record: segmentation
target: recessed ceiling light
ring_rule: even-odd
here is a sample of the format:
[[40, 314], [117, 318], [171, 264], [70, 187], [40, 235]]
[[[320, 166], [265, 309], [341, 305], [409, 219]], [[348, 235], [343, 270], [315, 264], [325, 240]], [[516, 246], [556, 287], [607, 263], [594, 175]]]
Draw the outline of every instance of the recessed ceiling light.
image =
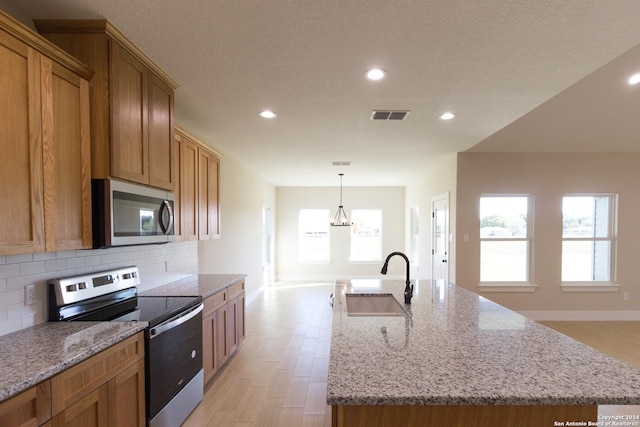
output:
[[276, 118], [277, 116], [277, 114], [272, 111], [268, 110], [263, 110], [265, 111], [261, 111], [259, 114], [262, 118], [271, 119]]
[[450, 120], [454, 118], [455, 116], [455, 114], [450, 112], [445, 112], [439, 116], [439, 119], [444, 120]]
[[640, 73], [637, 73], [630, 77], [628, 82], [629, 82], [630, 85], [635, 85], [639, 83], [640, 83]]
[[385, 70], [377, 68], [376, 68], [368, 70], [365, 74], [365, 78], [371, 81], [377, 81], [381, 80], [385, 78], [387, 74]]

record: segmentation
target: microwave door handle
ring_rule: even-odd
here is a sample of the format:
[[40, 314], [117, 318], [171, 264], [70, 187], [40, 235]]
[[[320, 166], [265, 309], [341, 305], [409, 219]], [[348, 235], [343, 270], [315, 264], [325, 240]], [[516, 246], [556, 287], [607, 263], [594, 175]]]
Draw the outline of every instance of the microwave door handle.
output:
[[[174, 221], [174, 214], [171, 205], [168, 200], [163, 200], [163, 201], [160, 207], [160, 226], [161, 230], [164, 235], [168, 235], [171, 231], [171, 227]], [[164, 216], [163, 214], [165, 210], [167, 211], [169, 216], [167, 224], [164, 223]]]

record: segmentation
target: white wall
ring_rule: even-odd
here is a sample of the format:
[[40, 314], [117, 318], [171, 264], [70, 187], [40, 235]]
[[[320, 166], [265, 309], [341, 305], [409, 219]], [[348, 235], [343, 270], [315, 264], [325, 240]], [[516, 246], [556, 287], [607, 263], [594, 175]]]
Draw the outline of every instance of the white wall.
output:
[[211, 240], [198, 242], [199, 273], [204, 274], [247, 274], [246, 283], [247, 300], [251, 300], [269, 279], [263, 268], [262, 219], [262, 210], [266, 207], [271, 208], [275, 219], [276, 214], [275, 189], [272, 185], [232, 158], [225, 156], [220, 161], [220, 205], [221, 237]]
[[[343, 201], [347, 215], [351, 219], [351, 209], [382, 209], [382, 258], [379, 262], [363, 263], [349, 263], [350, 237], [350, 227], [334, 227], [330, 228], [331, 250], [331, 263], [313, 264], [297, 262], [298, 214], [300, 209], [328, 209], [332, 218], [336, 211], [339, 203], [339, 187], [280, 187], [276, 189], [278, 212], [276, 217], [277, 239], [276, 253], [277, 265], [277, 280], [284, 281], [311, 280], [333, 280], [341, 278], [359, 278], [381, 277], [380, 270], [384, 259], [389, 252], [405, 250], [405, 191], [403, 187], [343, 187]], [[405, 268], [397, 256], [390, 265], [389, 276], [403, 277]]]
[[[479, 213], [479, 197], [483, 194], [532, 194], [534, 207], [531, 275], [538, 288], [532, 293], [499, 292], [483, 295], [516, 311], [534, 313], [536, 318], [553, 320], [555, 318], [590, 319], [593, 314], [600, 320], [627, 318], [637, 320], [640, 316], [640, 265], [638, 258], [640, 247], [640, 153], [459, 153], [458, 158], [458, 174], [457, 255], [459, 260], [457, 270], [457, 283], [477, 293], [480, 272]], [[618, 193], [617, 284], [621, 285], [619, 292], [563, 292], [561, 286], [562, 218], [562, 197], [570, 193]], [[466, 243], [462, 237], [466, 234], [470, 236]], [[628, 301], [623, 300], [625, 292], [629, 297]]]
[[[454, 237], [456, 232], [455, 218], [456, 214], [456, 188], [457, 158], [456, 154], [449, 154], [426, 162], [423, 172], [413, 183], [406, 188], [407, 227], [406, 231], [407, 247], [410, 243], [410, 209], [417, 206], [419, 213], [419, 227], [418, 268], [415, 277], [419, 279], [430, 279], [432, 274], [431, 255], [432, 248], [431, 211], [432, 198], [445, 193], [449, 192], [449, 204], [450, 212], [449, 231]], [[455, 239], [450, 243], [449, 256], [449, 281], [455, 283], [455, 268], [456, 262]]]

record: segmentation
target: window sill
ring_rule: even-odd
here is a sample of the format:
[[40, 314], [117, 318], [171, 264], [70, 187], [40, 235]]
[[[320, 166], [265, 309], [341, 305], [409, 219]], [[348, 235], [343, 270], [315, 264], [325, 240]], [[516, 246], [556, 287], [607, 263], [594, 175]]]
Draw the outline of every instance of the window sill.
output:
[[478, 287], [481, 292], [512, 292], [529, 293], [533, 292], [537, 289], [538, 285], [527, 283], [507, 283], [509, 282], [501, 283], [497, 282], [493, 283], [486, 282], [488, 283], [484, 283], [478, 284]]
[[622, 285], [616, 284], [595, 283], [581, 282], [577, 282], [575, 283], [562, 283], [561, 286], [563, 292], [617, 292]]

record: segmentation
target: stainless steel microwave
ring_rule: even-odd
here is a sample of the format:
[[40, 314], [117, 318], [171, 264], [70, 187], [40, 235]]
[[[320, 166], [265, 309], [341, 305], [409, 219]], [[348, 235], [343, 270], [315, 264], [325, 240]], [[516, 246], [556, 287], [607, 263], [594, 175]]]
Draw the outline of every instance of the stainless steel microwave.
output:
[[175, 199], [173, 193], [158, 189], [111, 179], [93, 179], [92, 184], [93, 236], [93, 248], [106, 248], [116, 246], [123, 246], [167, 243], [175, 239], [174, 216], [174, 205]]

